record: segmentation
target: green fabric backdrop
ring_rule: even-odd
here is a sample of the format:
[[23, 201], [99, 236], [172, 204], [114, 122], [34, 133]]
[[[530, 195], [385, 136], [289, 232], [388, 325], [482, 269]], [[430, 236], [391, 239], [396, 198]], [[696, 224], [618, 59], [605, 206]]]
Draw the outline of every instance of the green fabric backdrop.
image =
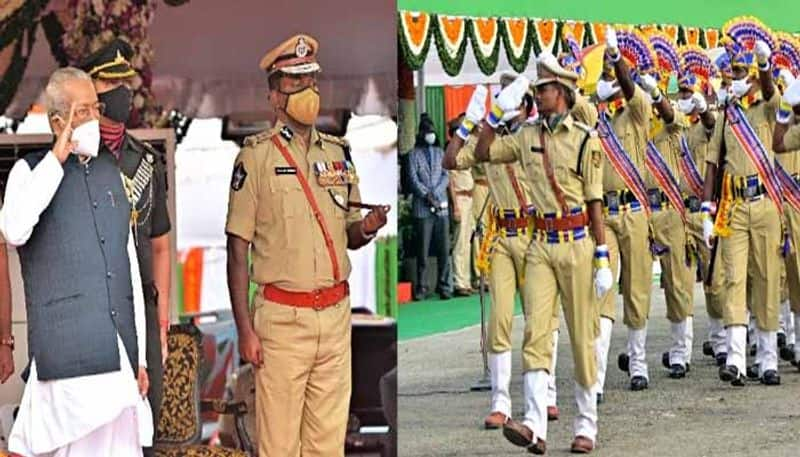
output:
[[[430, 87], [425, 87], [425, 101], [426, 111], [434, 123], [436, 129], [436, 133], [441, 145], [443, 145], [446, 138], [445, 132], [446, 130], [446, 120], [444, 119], [445, 115], [444, 90], [442, 86], [432, 86]], [[419, 119], [417, 119], [417, 126], [419, 122]]]

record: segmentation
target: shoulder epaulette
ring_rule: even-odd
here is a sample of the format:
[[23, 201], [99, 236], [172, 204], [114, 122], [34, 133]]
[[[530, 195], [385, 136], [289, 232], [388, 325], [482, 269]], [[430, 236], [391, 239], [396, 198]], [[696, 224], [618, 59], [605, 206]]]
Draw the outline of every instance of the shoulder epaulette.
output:
[[264, 142], [265, 142], [274, 135], [274, 132], [270, 130], [246, 137], [243, 144], [248, 147], [252, 147]]
[[583, 131], [588, 133], [592, 131], [594, 129], [593, 128], [586, 124], [578, 121], [574, 121], [574, 125]]
[[338, 145], [343, 148], [350, 148], [349, 142], [345, 138], [332, 135], [321, 132], [319, 132], [320, 137], [324, 140]]
[[155, 162], [156, 160], [160, 160], [165, 163], [166, 159], [165, 155], [163, 154], [148, 143], [144, 141], [139, 139], [132, 135], [129, 135], [129, 141], [133, 148], [151, 164]]

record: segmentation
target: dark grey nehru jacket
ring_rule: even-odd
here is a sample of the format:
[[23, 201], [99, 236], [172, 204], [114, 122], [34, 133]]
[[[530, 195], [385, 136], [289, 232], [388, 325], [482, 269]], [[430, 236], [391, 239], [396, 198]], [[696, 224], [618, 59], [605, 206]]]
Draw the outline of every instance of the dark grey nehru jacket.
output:
[[[73, 154], [63, 163], [64, 175], [52, 201], [42, 214], [29, 239], [19, 250], [26, 300], [28, 324], [29, 356], [35, 361], [39, 380], [54, 380], [115, 371], [121, 368], [116, 334], [120, 334], [130, 363], [136, 374], [138, 359], [130, 268], [127, 250], [130, 222], [130, 206], [124, 191], [117, 162], [109, 153], [102, 152], [84, 166]], [[33, 169], [47, 153], [31, 153], [24, 158]]]

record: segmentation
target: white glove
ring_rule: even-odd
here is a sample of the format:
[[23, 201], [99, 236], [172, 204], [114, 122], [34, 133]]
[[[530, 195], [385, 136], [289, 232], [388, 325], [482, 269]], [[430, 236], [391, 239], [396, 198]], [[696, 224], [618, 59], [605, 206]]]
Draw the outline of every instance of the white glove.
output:
[[778, 76], [778, 80], [780, 81], [784, 88], [788, 88], [795, 80], [795, 78], [790, 71], [784, 68], [780, 70]]
[[708, 248], [712, 248], [711, 239], [713, 235], [714, 223], [711, 216], [712, 208], [712, 203], [708, 201], [701, 203], [702, 220], [703, 228], [703, 238], [705, 243]]
[[771, 55], [771, 51], [768, 44], [762, 40], [757, 40], [755, 44], [755, 52], [759, 66], [759, 69], [765, 70], [769, 68], [769, 59]]
[[597, 245], [594, 256], [595, 262], [595, 275], [594, 282], [597, 298], [601, 298], [611, 289], [613, 281], [612, 273], [609, 264], [609, 255], [607, 245]]
[[644, 74], [641, 78], [641, 87], [652, 97], [654, 102], [660, 102], [661, 94], [656, 79], [652, 75], [648, 74]]
[[480, 84], [475, 88], [467, 108], [464, 119], [456, 132], [459, 137], [466, 140], [476, 124], [485, 116], [486, 106], [486, 98], [489, 91], [485, 85]]
[[705, 98], [702, 93], [696, 92], [691, 97], [692, 104], [696, 110], [701, 114], [707, 111], [708, 106]]
[[800, 104], [800, 79], [794, 81], [789, 85], [787, 87], [782, 97], [789, 105], [793, 107]]
[[496, 128], [501, 121], [510, 119], [519, 114], [519, 107], [522, 102], [524, 95], [527, 91], [530, 83], [528, 79], [523, 75], [519, 75], [511, 84], [506, 87], [495, 97], [492, 109], [486, 118], [487, 122], [492, 128]]
[[779, 106], [776, 111], [776, 122], [784, 125], [789, 124], [792, 114], [792, 106], [788, 103], [787, 103], [783, 97], [781, 97]]
[[612, 57], [615, 62], [619, 59], [619, 52], [618, 41], [617, 36], [615, 30], [612, 26], [608, 25], [605, 31], [605, 38], [606, 46], [607, 50]]

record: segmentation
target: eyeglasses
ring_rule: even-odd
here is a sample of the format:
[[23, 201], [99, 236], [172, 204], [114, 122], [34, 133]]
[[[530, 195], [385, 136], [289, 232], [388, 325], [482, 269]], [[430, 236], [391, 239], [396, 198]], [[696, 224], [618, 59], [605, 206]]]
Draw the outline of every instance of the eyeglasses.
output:
[[[92, 114], [96, 114], [98, 116], [103, 114], [105, 110], [106, 106], [103, 102], [96, 102], [92, 104], [84, 104], [76, 106], [74, 113], [74, 119], [80, 120], [84, 120], [92, 116]], [[68, 115], [69, 111], [61, 113], [66, 119]]]

